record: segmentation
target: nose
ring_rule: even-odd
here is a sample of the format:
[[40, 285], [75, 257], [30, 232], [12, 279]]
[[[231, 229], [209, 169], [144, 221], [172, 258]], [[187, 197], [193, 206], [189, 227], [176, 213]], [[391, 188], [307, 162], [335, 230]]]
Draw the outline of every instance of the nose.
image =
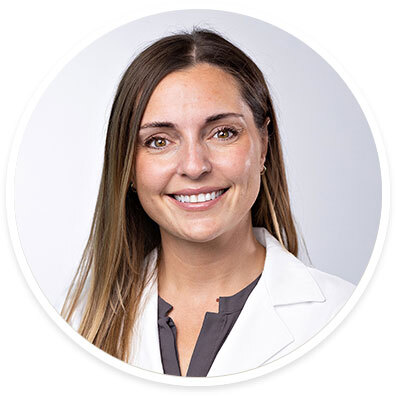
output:
[[199, 179], [203, 175], [211, 172], [212, 168], [211, 162], [210, 162], [208, 149], [204, 143], [195, 141], [187, 144], [181, 149], [179, 153], [177, 174], [187, 176], [192, 179]]

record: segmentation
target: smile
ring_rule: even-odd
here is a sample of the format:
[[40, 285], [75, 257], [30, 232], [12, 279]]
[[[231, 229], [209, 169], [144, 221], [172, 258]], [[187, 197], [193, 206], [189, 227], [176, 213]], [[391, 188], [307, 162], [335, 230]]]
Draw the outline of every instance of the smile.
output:
[[220, 189], [213, 188], [209, 189], [207, 188], [203, 188], [204, 191], [195, 194], [191, 194], [187, 189], [183, 195], [181, 190], [178, 194], [170, 194], [166, 196], [170, 199], [173, 204], [180, 208], [184, 210], [191, 211], [204, 211], [209, 209], [217, 205], [220, 200], [221, 202], [229, 189], [229, 187]]
[[199, 203], [214, 200], [223, 194], [226, 190], [222, 189], [224, 190], [220, 190], [206, 193], [202, 193], [195, 195], [173, 195], [173, 196], [176, 200], [180, 202], [193, 203]]

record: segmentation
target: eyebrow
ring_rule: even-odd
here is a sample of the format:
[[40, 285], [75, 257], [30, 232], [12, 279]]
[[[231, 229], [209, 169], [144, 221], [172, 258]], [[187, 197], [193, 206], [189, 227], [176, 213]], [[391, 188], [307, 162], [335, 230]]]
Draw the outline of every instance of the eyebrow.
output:
[[[215, 114], [210, 116], [205, 119], [205, 125], [209, 123], [213, 122], [229, 117], [234, 117], [243, 118], [243, 115], [238, 113], [229, 112], [227, 113], [223, 113]], [[151, 122], [147, 123], [140, 127], [140, 129], [153, 128], [175, 128], [175, 124], [165, 121], [153, 121], [155, 122]]]

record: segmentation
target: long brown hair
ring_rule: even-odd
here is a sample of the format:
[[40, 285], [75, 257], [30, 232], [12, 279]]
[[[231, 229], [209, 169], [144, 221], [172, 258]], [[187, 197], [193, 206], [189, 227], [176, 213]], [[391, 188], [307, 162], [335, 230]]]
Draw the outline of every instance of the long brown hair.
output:
[[265, 165], [267, 169], [263, 176], [258, 197], [252, 208], [253, 226], [266, 228], [290, 252], [297, 256], [298, 243], [290, 207], [288, 190], [276, 117], [268, 88], [262, 73], [253, 61], [242, 51], [214, 31], [195, 29], [190, 33], [184, 33], [168, 36], [155, 42], [136, 57], [123, 75], [115, 96], [108, 125], [103, 168], [98, 196], [89, 238], [78, 269], [68, 293], [62, 312], [63, 317], [70, 322], [81, 301], [83, 290], [88, 290], [78, 331], [92, 343], [108, 353], [124, 361], [129, 361], [131, 339], [141, 297], [150, 275], [144, 259], [155, 248], [160, 248], [160, 234], [158, 225], [150, 219], [143, 209], [135, 192], [130, 185], [134, 178], [136, 142], [143, 114], [152, 93], [161, 80], [170, 73], [201, 63], [207, 63], [221, 68], [232, 75], [239, 84], [241, 94], [252, 111], [257, 129], [263, 130], [265, 121], [269, 116], [268, 135], [268, 147]]

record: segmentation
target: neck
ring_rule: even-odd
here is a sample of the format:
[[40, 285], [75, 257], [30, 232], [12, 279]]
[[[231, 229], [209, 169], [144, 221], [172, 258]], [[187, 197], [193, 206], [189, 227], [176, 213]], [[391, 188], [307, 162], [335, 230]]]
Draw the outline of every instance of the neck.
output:
[[243, 222], [232, 230], [208, 242], [200, 243], [183, 240], [161, 231], [162, 249], [159, 263], [158, 288], [159, 295], [168, 301], [194, 296], [194, 300], [202, 300], [211, 299], [221, 296], [233, 295], [246, 286], [259, 276], [263, 269], [265, 256], [265, 249], [256, 239], [253, 233], [250, 215], [248, 220]]

